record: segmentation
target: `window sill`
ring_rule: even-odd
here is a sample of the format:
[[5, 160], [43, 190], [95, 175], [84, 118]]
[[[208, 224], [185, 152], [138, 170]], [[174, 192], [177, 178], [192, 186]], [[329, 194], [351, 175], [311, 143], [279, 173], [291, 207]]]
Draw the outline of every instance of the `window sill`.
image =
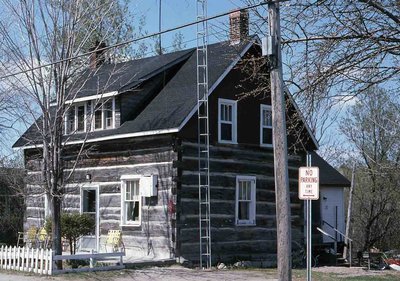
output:
[[218, 143], [223, 144], [231, 144], [236, 145], [239, 143], [236, 141], [227, 141], [219, 140]]
[[120, 226], [125, 228], [129, 228], [130, 227], [135, 228], [136, 226], [136, 228], [141, 226], [141, 223], [136, 223], [138, 224], [121, 224]]
[[267, 148], [273, 148], [273, 144], [265, 144], [261, 143], [260, 146], [260, 147]]
[[252, 223], [248, 222], [250, 223], [236, 223], [236, 226], [240, 227], [247, 226], [256, 226], [256, 223]]

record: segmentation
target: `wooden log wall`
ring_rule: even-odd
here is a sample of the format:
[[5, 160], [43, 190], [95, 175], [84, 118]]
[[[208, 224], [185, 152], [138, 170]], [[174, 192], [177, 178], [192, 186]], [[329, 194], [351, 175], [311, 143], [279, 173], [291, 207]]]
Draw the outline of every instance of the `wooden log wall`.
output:
[[[177, 154], [173, 150], [173, 140], [171, 136], [146, 138], [139, 140], [128, 140], [109, 142], [91, 147], [78, 162], [73, 172], [73, 176], [66, 186], [66, 193], [63, 200], [64, 211], [73, 212], [81, 212], [81, 188], [94, 187], [99, 188], [99, 221], [101, 237], [100, 245], [104, 243], [109, 229], [123, 229], [123, 239], [127, 254], [136, 257], [144, 256], [156, 259], [174, 257], [175, 249], [175, 214], [172, 214], [176, 201], [176, 185], [174, 181], [176, 177], [176, 170], [173, 166]], [[151, 174], [158, 175], [157, 197], [142, 198], [142, 222], [140, 226], [121, 226], [121, 175], [137, 175], [142, 176]], [[30, 200], [27, 203], [26, 228], [32, 225], [41, 226], [44, 221], [44, 201]], [[29, 186], [35, 189], [36, 194], [44, 195], [44, 190], [40, 186], [40, 161], [32, 155], [32, 159], [26, 157], [26, 167], [30, 168], [28, 175], [28, 181], [33, 183]], [[65, 174], [69, 173], [74, 165], [75, 155], [64, 155], [65, 163]], [[87, 174], [91, 174], [91, 180], [87, 181]]]
[[[272, 149], [264, 149], [253, 147], [216, 145], [210, 147], [211, 224], [212, 248], [213, 262], [235, 262], [241, 260], [268, 261], [271, 266], [276, 262], [276, 233], [274, 177]], [[178, 234], [179, 238], [178, 253], [184, 259], [195, 261], [199, 261], [198, 204], [197, 144], [189, 142], [183, 142], [180, 149], [179, 161], [175, 164], [179, 169], [182, 176], [178, 187], [179, 191], [177, 215], [178, 219]], [[256, 226], [235, 225], [236, 176], [256, 176]], [[300, 161], [300, 157], [289, 157], [289, 172], [290, 180], [293, 239], [298, 241], [302, 240], [303, 210], [302, 203], [298, 200], [297, 185], [297, 171]]]

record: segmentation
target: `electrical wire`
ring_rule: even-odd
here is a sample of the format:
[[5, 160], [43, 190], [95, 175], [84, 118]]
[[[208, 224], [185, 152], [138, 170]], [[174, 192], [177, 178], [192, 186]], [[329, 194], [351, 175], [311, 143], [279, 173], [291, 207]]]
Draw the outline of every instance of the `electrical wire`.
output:
[[[109, 46], [104, 47], [70, 57], [56, 61], [44, 64], [28, 69], [5, 75], [0, 76], [0, 80], [21, 74], [29, 72], [46, 67], [57, 64], [76, 59], [83, 57], [88, 56], [93, 53], [97, 52], [104, 51], [116, 48], [136, 42], [157, 36], [161, 36], [162, 34], [167, 33], [181, 29], [204, 22], [208, 21], [228, 15], [234, 12], [242, 11], [244, 10], [256, 8], [267, 4], [272, 1], [264, 1], [266, 2], [261, 2], [257, 4], [251, 5], [245, 7], [232, 10], [228, 12], [221, 13], [207, 18], [195, 21], [181, 25], [158, 32], [142, 36], [143, 37], [136, 38], [122, 42]], [[276, 0], [272, 2], [277, 2]]]

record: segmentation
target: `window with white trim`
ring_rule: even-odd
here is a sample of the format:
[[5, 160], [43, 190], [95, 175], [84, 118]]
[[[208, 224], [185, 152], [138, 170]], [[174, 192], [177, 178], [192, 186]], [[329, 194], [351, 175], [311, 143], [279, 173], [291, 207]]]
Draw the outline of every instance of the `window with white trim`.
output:
[[114, 98], [103, 102], [99, 102], [93, 107], [95, 107], [93, 111], [94, 111], [93, 126], [94, 130], [96, 130], [111, 129], [115, 127], [115, 100]]
[[235, 215], [236, 221], [236, 225], [256, 225], [256, 177], [250, 176], [236, 176], [236, 210]]
[[140, 192], [140, 176], [124, 176], [120, 179], [122, 180], [121, 199], [121, 224], [124, 225], [137, 225], [137, 226], [141, 224], [141, 210], [142, 200]]
[[[111, 98], [103, 101], [89, 101], [82, 103], [71, 105], [67, 111], [65, 117], [65, 133], [70, 134], [78, 132], [85, 132], [89, 130], [98, 130], [111, 129], [115, 128], [115, 98]], [[89, 122], [86, 120], [91, 120], [91, 126], [89, 126]]]
[[272, 147], [273, 141], [272, 117], [272, 110], [271, 106], [262, 104], [260, 107], [260, 144], [261, 146]]
[[78, 132], [85, 132], [86, 130], [86, 125], [87, 107], [86, 103], [80, 103], [82, 104], [71, 105], [67, 112], [66, 111], [65, 122], [65, 133], [68, 134]]
[[218, 102], [218, 138], [219, 142], [224, 143], [237, 143], [237, 102], [233, 100], [219, 99]]

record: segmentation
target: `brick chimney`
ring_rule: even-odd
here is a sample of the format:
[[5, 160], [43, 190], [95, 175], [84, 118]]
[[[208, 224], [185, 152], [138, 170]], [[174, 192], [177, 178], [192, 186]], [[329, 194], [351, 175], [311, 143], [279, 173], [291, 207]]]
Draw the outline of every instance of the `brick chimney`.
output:
[[249, 15], [247, 10], [243, 10], [239, 11], [236, 11], [229, 14], [230, 28], [230, 41], [231, 45], [237, 44], [243, 41], [248, 38], [249, 32]]
[[90, 56], [90, 62], [89, 60], [90, 67], [91, 69], [95, 69], [102, 65], [105, 61], [105, 50], [101, 50], [95, 51], [97, 49], [101, 49], [106, 47], [106, 44], [103, 42], [96, 41], [95, 44], [95, 46], [89, 49], [90, 52], [94, 51], [96, 52], [91, 53]]

